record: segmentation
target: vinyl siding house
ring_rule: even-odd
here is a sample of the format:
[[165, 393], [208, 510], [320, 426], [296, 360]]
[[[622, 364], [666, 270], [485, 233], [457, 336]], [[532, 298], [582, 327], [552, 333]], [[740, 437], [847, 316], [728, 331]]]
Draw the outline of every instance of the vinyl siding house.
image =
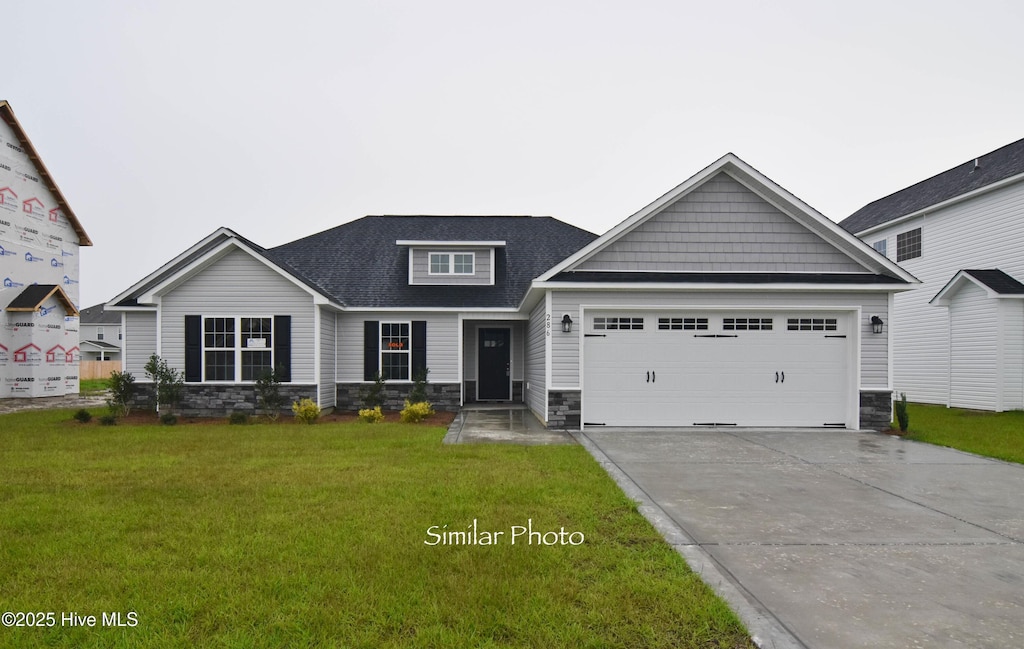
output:
[[120, 313], [110, 312], [105, 311], [103, 304], [81, 309], [79, 328], [80, 343], [82, 360], [93, 361], [120, 360], [122, 334]]
[[474, 402], [525, 403], [548, 427], [742, 425], [880, 427], [890, 422], [892, 385], [887, 333], [872, 334], [871, 316], [888, 321], [893, 293], [911, 288], [917, 280], [730, 153], [600, 237], [549, 217], [371, 216], [268, 250], [227, 229], [218, 230], [109, 302], [106, 310], [122, 313], [124, 368], [139, 377], [149, 354], [158, 353], [187, 375], [186, 411], [215, 414], [254, 406], [252, 379], [270, 367], [280, 368], [289, 397], [311, 396], [324, 408], [356, 409], [362, 391], [379, 373], [387, 380], [389, 407], [400, 407], [417, 373], [429, 368], [430, 401], [449, 410]]
[[79, 249], [92, 243], [6, 101], [0, 101], [0, 398], [59, 396], [79, 393]]
[[869, 204], [841, 222], [841, 226], [890, 257], [923, 282], [917, 290], [895, 295], [893, 320], [894, 387], [912, 401], [994, 411], [1024, 408], [1024, 294], [1020, 283], [1024, 278], [1024, 139], [957, 166]]

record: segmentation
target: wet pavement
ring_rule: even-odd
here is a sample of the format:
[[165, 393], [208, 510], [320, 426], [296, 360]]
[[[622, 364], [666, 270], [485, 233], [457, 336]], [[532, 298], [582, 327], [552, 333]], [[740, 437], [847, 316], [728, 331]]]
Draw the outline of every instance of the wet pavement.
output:
[[495, 443], [529, 445], [576, 444], [575, 440], [565, 431], [547, 429], [526, 406], [502, 406], [466, 406], [459, 412], [449, 428], [443, 442], [447, 444]]

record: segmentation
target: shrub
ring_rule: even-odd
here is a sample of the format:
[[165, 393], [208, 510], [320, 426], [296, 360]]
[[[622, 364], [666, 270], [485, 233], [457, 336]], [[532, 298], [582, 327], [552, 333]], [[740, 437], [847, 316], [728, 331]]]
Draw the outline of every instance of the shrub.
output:
[[901, 393], [901, 399], [895, 402], [895, 411], [900, 432], [907, 432], [909, 424], [909, 415], [907, 409], [907, 401], [905, 393]]
[[150, 356], [149, 360], [145, 366], [146, 375], [156, 384], [157, 409], [159, 410], [161, 405], [166, 405], [172, 411], [181, 400], [184, 390], [184, 376], [178, 369], [169, 367], [166, 360], [155, 354]]
[[233, 425], [247, 425], [249, 422], [249, 415], [244, 412], [240, 412], [236, 411], [231, 413], [229, 417], [229, 423]]
[[321, 408], [312, 400], [308, 398], [304, 398], [292, 404], [292, 410], [296, 418], [306, 424], [314, 424], [321, 414]]
[[373, 408], [362, 409], [358, 411], [360, 420], [369, 423], [378, 423], [385, 418], [380, 406], [376, 406]]
[[255, 387], [257, 393], [258, 401], [257, 407], [272, 421], [276, 421], [280, 415], [280, 411], [286, 403], [286, 399], [280, 392], [280, 386], [279, 373], [275, 370], [271, 370], [264, 373], [256, 380]]
[[92, 414], [88, 410], [84, 409], [80, 409], [74, 414], [73, 418], [83, 424], [89, 422], [92, 418]]
[[435, 412], [432, 408], [430, 403], [426, 402], [420, 402], [412, 403], [405, 401], [405, 408], [401, 411], [400, 416], [401, 421], [407, 423], [417, 423], [430, 416]]
[[98, 420], [101, 426], [114, 426], [117, 422], [117, 418], [112, 414], [108, 414], [101, 416]]
[[130, 413], [131, 407], [131, 402], [135, 389], [135, 377], [130, 373], [126, 372], [114, 371], [107, 381], [107, 385], [110, 395], [106, 402], [112, 414], [119, 416], [126, 416]]
[[428, 400], [427, 389], [427, 379], [429, 372], [429, 368], [422, 368], [415, 373], [413, 377], [413, 385], [409, 397], [409, 402], [416, 403], [426, 402]]
[[161, 424], [167, 426], [172, 426], [177, 424], [178, 418], [175, 414], [169, 412], [161, 415], [160, 420]]
[[371, 409], [384, 405], [385, 391], [385, 381], [378, 371], [375, 375], [373, 384], [361, 389], [360, 392], [364, 408]]

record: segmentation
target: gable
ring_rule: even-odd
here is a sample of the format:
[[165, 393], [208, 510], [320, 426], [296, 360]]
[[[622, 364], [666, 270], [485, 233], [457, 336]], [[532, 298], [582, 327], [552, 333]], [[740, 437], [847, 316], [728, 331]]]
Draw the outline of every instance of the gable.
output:
[[824, 273], [865, 272], [864, 267], [728, 174], [720, 172], [647, 219], [574, 268], [581, 271], [717, 272], [789, 272]]

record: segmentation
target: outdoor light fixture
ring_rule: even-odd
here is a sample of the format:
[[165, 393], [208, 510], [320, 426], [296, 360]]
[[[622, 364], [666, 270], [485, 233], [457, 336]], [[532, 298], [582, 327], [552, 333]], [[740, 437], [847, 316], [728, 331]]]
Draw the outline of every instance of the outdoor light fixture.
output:
[[878, 334], [882, 333], [883, 329], [884, 322], [878, 315], [873, 315], [870, 319], [873, 334]]
[[561, 319], [562, 331], [565, 333], [571, 333], [573, 321], [569, 314], [564, 314], [562, 320]]

